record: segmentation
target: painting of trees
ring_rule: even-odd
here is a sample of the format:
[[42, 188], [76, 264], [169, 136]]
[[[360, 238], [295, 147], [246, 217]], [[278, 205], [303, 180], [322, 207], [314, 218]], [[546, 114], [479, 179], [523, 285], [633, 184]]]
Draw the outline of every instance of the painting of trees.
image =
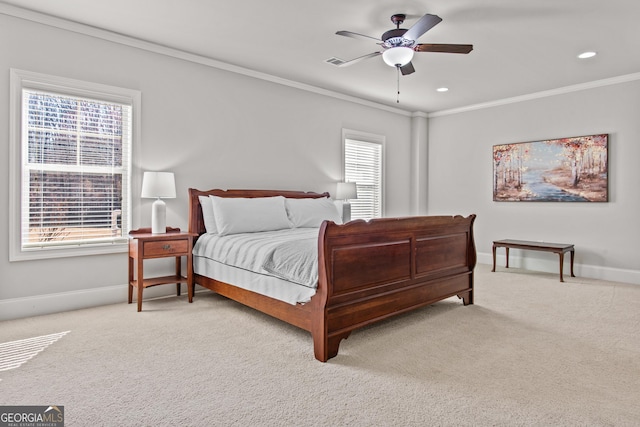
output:
[[608, 201], [608, 134], [593, 135], [529, 142], [497, 145], [493, 146], [493, 200], [500, 201]]
[[521, 189], [523, 182], [524, 161], [528, 158], [529, 151], [529, 147], [527, 143], [519, 144], [495, 145], [493, 150], [494, 168], [494, 195], [500, 186], [502, 188], [512, 188]]
[[563, 154], [567, 161], [567, 165], [571, 170], [571, 184], [574, 188], [578, 186], [582, 177], [592, 178], [607, 172], [607, 135], [594, 135], [585, 137], [567, 138], [557, 140], [545, 141], [545, 143], [554, 143], [562, 145], [563, 149]]

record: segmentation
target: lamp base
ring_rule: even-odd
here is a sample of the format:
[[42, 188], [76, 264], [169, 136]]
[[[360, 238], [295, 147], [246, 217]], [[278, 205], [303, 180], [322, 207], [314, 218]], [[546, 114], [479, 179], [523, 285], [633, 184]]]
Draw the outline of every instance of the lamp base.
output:
[[345, 201], [344, 203], [343, 201], [342, 212], [342, 217], [343, 223], [347, 223], [347, 222], [351, 221], [351, 206], [349, 202]]
[[152, 234], [162, 234], [166, 233], [166, 203], [159, 198], [152, 204]]

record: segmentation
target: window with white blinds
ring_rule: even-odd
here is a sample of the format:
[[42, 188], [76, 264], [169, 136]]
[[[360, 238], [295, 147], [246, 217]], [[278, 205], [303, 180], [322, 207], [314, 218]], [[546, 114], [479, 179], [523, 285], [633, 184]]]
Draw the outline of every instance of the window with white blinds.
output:
[[351, 219], [370, 219], [382, 216], [382, 147], [382, 143], [364, 141], [348, 138], [344, 138], [344, 177], [346, 182], [356, 182], [358, 199], [351, 200]]
[[22, 78], [19, 123], [20, 166], [19, 181], [20, 190], [19, 235], [19, 253], [48, 252], [50, 257], [53, 249], [92, 248], [102, 245], [125, 244], [130, 214], [130, 167], [134, 102], [124, 97], [103, 92], [104, 87], [100, 85], [100, 91], [81, 89], [69, 86], [44, 84]]

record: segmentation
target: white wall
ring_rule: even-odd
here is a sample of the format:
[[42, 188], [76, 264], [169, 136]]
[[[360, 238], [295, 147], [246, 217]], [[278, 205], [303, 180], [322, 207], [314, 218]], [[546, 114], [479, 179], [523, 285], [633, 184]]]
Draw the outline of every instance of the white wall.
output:
[[[187, 229], [187, 188], [269, 188], [335, 192], [335, 182], [341, 179], [342, 127], [386, 136], [385, 168], [386, 188], [385, 208], [387, 215], [408, 215], [411, 208], [409, 189], [410, 127], [410, 116], [238, 74], [49, 26], [0, 14], [0, 100], [0, 143], [0, 192], [0, 234], [8, 236], [9, 194], [9, 69], [14, 68], [139, 90], [142, 94], [142, 139], [134, 154], [134, 195], [139, 193], [142, 170], [169, 170], [175, 172], [178, 198], [167, 201], [167, 224]], [[127, 253], [50, 260], [9, 262], [7, 241], [0, 248], [0, 320], [92, 305], [126, 301]], [[150, 201], [133, 197], [133, 228], [150, 225]], [[145, 295], [172, 291], [171, 286], [145, 290]]]
[[[640, 234], [640, 223], [637, 219], [640, 208], [640, 170], [638, 163], [640, 156], [640, 84], [638, 80], [455, 114], [435, 115], [429, 119], [429, 189], [428, 202], [429, 214], [457, 212], [476, 213], [475, 237], [480, 262], [490, 263], [492, 241], [505, 238], [572, 243], [576, 246], [576, 274], [640, 284], [640, 259], [637, 244]], [[492, 145], [594, 134], [609, 133], [609, 203], [492, 202]], [[511, 265], [552, 272], [558, 272], [558, 255], [512, 250]], [[504, 266], [504, 249], [500, 248], [500, 265]]]

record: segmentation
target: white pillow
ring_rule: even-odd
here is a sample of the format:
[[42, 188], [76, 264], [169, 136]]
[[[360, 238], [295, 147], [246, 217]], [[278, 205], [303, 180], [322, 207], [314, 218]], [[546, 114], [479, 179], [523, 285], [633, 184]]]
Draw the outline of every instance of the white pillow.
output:
[[218, 232], [216, 224], [215, 219], [212, 202], [209, 196], [199, 196], [199, 199], [202, 211], [205, 228], [207, 233], [215, 234]]
[[319, 227], [324, 220], [329, 220], [342, 225], [342, 219], [334, 202], [329, 198], [324, 197], [322, 198], [305, 198], [299, 199], [291, 198], [287, 198], [285, 202], [289, 219], [294, 227], [306, 227], [315, 228]]
[[285, 207], [285, 200], [284, 196], [251, 198], [224, 198], [216, 196], [211, 196], [217, 229], [220, 235], [225, 235], [250, 232], [271, 231], [292, 228], [288, 219]]

